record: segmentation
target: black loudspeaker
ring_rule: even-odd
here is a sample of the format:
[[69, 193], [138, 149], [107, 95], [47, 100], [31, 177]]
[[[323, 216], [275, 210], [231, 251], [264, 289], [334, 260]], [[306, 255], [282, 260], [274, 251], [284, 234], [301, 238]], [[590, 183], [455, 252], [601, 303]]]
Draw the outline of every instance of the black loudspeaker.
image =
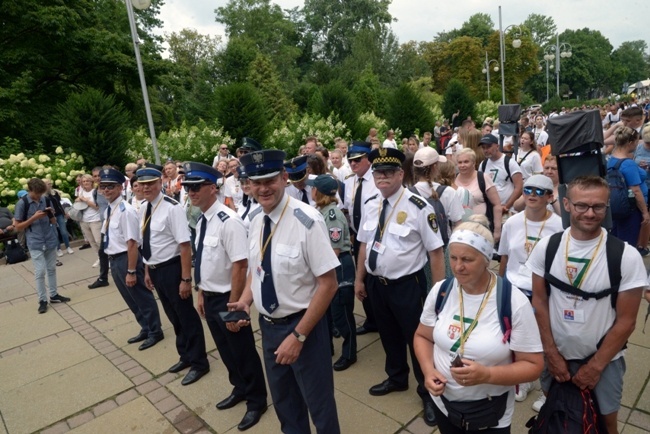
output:
[[513, 148], [513, 156], [517, 155], [519, 140], [519, 121], [521, 114], [521, 104], [505, 104], [498, 107], [499, 123], [499, 147], [502, 153], [503, 151], [503, 144], [506, 136], [512, 136]]

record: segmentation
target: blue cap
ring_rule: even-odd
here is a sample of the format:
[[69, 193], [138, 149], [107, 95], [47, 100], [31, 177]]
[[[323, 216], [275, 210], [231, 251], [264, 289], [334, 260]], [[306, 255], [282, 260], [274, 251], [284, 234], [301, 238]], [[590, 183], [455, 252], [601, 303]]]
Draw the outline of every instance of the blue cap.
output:
[[338, 191], [339, 185], [337, 180], [332, 176], [328, 174], [322, 174], [312, 179], [312, 177], [306, 181], [306, 184], [314, 187], [321, 193], [328, 196], [334, 196]]
[[283, 164], [289, 176], [289, 180], [293, 182], [298, 182], [305, 178], [307, 169], [307, 155], [300, 156], [296, 157]]
[[347, 155], [348, 160], [360, 158], [366, 156], [370, 153], [372, 148], [372, 143], [367, 142], [354, 141], [348, 150]]
[[144, 183], [156, 181], [162, 177], [162, 171], [154, 168], [148, 167], [144, 167], [136, 171], [136, 175], [139, 183]]
[[260, 180], [274, 177], [281, 173], [284, 166], [284, 160], [287, 154], [283, 151], [273, 149], [275, 150], [264, 150], [256, 151], [243, 155], [240, 159], [241, 164], [251, 180]]
[[238, 165], [237, 170], [239, 177], [241, 180], [248, 179], [248, 174], [245, 170], [243, 166], [239, 166]]
[[487, 145], [491, 146], [495, 144], [498, 144], [498, 138], [494, 135], [490, 133], [483, 136], [480, 140], [480, 145]]
[[183, 162], [183, 168], [185, 172], [185, 177], [181, 183], [183, 185], [187, 185], [207, 183], [207, 182], [216, 184], [217, 180], [223, 176], [219, 171], [208, 165], [197, 162]]
[[372, 169], [390, 169], [401, 168], [402, 164], [405, 159], [405, 155], [399, 150], [391, 148], [382, 148], [373, 150], [368, 157], [372, 165]]
[[29, 193], [25, 190], [19, 190], [17, 193], [17, 197], [20, 199], [23, 199], [21, 198], [28, 194]]
[[100, 171], [100, 183], [108, 183], [123, 184], [126, 179], [122, 173], [117, 170], [110, 168], [105, 168]]
[[262, 150], [262, 146], [260, 143], [253, 139], [248, 137], [244, 137], [242, 140], [242, 144], [241, 148], [242, 150], [255, 151], [260, 151]]

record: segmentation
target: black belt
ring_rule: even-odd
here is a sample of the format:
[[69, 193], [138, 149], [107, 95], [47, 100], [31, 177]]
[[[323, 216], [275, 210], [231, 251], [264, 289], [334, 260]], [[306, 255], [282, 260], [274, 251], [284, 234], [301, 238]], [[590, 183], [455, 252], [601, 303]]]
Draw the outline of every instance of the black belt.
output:
[[298, 317], [299, 317], [303, 316], [306, 311], [307, 310], [302, 310], [300, 311], [281, 318], [275, 318], [267, 316], [263, 314], [260, 314], [265, 321], [272, 324], [276, 325], [281, 324], [286, 324]]
[[202, 290], [204, 297], [208, 297], [208, 298], [212, 297], [221, 296], [227, 295], [227, 293], [221, 293], [212, 291], [208, 291]]
[[174, 257], [161, 263], [155, 264], [147, 264], [150, 269], [156, 269], [161, 268], [181, 262], [180, 261], [180, 256], [176, 256]]
[[128, 252], [126, 251], [115, 254], [107, 256], [109, 260], [114, 260], [122, 256], [127, 254]]
[[389, 279], [382, 276], [368, 275], [372, 278], [376, 279], [382, 284], [386, 286], [394, 284], [397, 284], [415, 278], [420, 271], [395, 279]]

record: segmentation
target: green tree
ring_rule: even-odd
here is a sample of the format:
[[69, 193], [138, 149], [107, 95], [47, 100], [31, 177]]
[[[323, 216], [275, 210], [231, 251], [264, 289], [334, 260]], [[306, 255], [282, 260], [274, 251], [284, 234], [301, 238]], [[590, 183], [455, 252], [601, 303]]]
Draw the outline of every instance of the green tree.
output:
[[360, 113], [356, 100], [352, 92], [345, 87], [342, 82], [336, 80], [329, 83], [322, 88], [322, 103], [320, 114], [323, 118], [327, 118], [333, 112], [350, 130], [355, 131], [356, 123]]
[[269, 110], [268, 117], [271, 121], [277, 118], [281, 120], [287, 119], [296, 110], [296, 106], [287, 96], [281, 84], [278, 73], [268, 56], [259, 53], [255, 59], [251, 64], [249, 73], [248, 82], [257, 88], [266, 106]]
[[235, 37], [230, 38], [226, 47], [217, 57], [216, 61], [217, 65], [215, 72], [217, 82], [227, 84], [241, 82], [245, 82], [248, 78], [250, 64], [252, 63], [260, 52], [253, 40], [245, 36]]
[[394, 129], [399, 127], [405, 136], [409, 136], [417, 130], [422, 131], [432, 131], [435, 123], [432, 113], [423, 100], [409, 84], [405, 83], [394, 90], [389, 102], [390, 106], [388, 120], [389, 126]]
[[378, 76], [372, 72], [372, 68], [368, 65], [362, 72], [359, 77], [355, 82], [352, 90], [358, 105], [363, 112], [373, 112], [377, 110], [380, 104], [380, 91], [381, 87]]
[[255, 87], [249, 83], [235, 83], [223, 86], [217, 89], [216, 109], [217, 119], [227, 133], [234, 139], [236, 143], [239, 143], [243, 137], [251, 137], [263, 144], [266, 138], [268, 129], [267, 118], [268, 111], [263, 101]]
[[469, 116], [474, 117], [475, 104], [466, 87], [459, 80], [451, 79], [443, 96], [443, 102], [442, 109], [445, 118], [451, 120], [453, 114], [458, 111], [460, 119], [465, 119]]
[[123, 167], [127, 162], [126, 154], [128, 134], [127, 134], [130, 116], [121, 103], [117, 102], [112, 95], [107, 95], [96, 89], [86, 88], [82, 92], [70, 95], [65, 103], [58, 105], [51, 129], [51, 135], [56, 143], [67, 149], [72, 150], [83, 156], [85, 163], [90, 167], [107, 164]]
[[450, 42], [459, 37], [465, 36], [480, 39], [482, 47], [483, 46], [487, 45], [489, 38], [494, 31], [494, 24], [490, 16], [484, 13], [478, 13], [473, 15], [465, 22], [463, 24], [460, 29], [454, 29], [448, 32], [440, 32], [435, 39], [439, 42]]
[[548, 44], [554, 42], [553, 38], [557, 32], [557, 27], [552, 17], [534, 13], [531, 13], [522, 24], [531, 32], [534, 43], [539, 47], [543, 48]]
[[620, 47], [615, 50], [612, 54], [612, 58], [613, 64], [622, 67], [623, 74], [611, 83], [613, 90], [617, 90], [616, 85], [618, 81], [619, 86], [624, 82], [631, 84], [635, 83], [641, 80], [646, 79], [650, 76], [648, 65], [645, 58], [648, 47], [647, 43], [643, 40], [623, 42]]

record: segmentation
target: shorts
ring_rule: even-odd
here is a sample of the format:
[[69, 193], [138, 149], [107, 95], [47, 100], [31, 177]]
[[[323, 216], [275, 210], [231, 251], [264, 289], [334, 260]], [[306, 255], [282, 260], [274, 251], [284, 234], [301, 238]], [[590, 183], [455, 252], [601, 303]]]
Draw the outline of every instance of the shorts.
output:
[[[623, 355], [617, 359], [609, 363], [602, 373], [599, 381], [593, 391], [598, 403], [601, 415], [606, 415], [617, 412], [620, 408], [623, 390], [623, 379], [626, 369], [625, 361]], [[544, 369], [540, 377], [540, 382], [544, 393], [548, 393], [551, 384], [552, 378], [545, 364]], [[569, 362], [569, 371], [573, 376], [581, 365], [577, 362]]]

